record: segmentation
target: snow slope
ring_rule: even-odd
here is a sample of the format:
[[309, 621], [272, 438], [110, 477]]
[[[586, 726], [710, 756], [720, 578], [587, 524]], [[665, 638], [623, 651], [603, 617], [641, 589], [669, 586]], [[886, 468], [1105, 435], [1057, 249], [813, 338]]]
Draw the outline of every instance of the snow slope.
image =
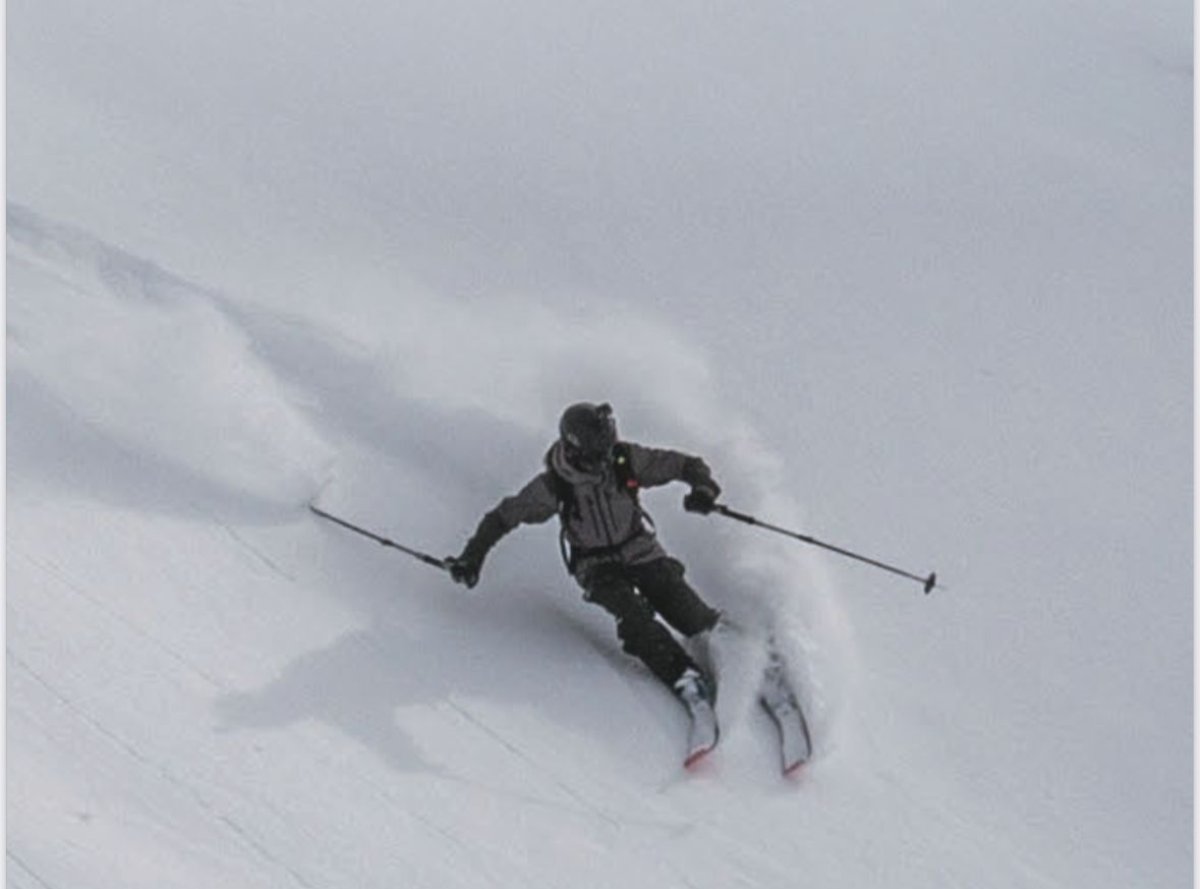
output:
[[[1189, 885], [1192, 865], [1191, 66], [1190, 11], [1181, 4], [1008, 4], [1002, 12], [909, 1], [881, 15], [826, 2], [753, 8], [526, 3], [500, 13], [476, 4], [305, 4], [285, 12], [234, 4], [50, 4], [10, 3], [7, 255], [7, 879], [11, 886], [608, 886], [1169, 887]], [[704, 773], [681, 773], [682, 710], [617, 648], [608, 619], [581, 600], [558, 563], [554, 528], [524, 529], [503, 542], [471, 594], [432, 570], [312, 518], [307, 500], [436, 554], [456, 550], [484, 510], [535, 472], [562, 406], [580, 398], [612, 400], [628, 437], [704, 453], [736, 506], [946, 579], [938, 594], [740, 526], [681, 513], [678, 488], [647, 495], [662, 536], [709, 598], [749, 622], [777, 621], [804, 691], [819, 754], [797, 782], [777, 778], [768, 720], [735, 694], [723, 696], [724, 743]]]

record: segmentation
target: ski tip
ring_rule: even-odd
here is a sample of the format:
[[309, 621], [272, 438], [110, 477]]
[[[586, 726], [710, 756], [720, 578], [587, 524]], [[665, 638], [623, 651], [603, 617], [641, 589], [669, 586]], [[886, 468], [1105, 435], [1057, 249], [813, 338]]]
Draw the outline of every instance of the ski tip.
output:
[[706, 760], [709, 754], [715, 749], [715, 745], [694, 751], [688, 755], [684, 762], [684, 768], [689, 771], [697, 771]]
[[808, 763], [807, 759], [788, 764], [785, 764], [782, 771], [784, 777], [790, 779], [799, 779], [805, 771], [805, 767]]

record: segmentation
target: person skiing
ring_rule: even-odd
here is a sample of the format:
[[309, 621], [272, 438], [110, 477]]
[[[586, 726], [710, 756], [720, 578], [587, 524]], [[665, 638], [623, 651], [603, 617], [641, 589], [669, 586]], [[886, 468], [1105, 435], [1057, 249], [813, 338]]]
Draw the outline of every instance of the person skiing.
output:
[[614, 619], [623, 650], [641, 660], [655, 676], [675, 692], [691, 713], [698, 702], [711, 706], [712, 692], [701, 668], [657, 616], [685, 637], [695, 637], [716, 627], [722, 614], [708, 605], [686, 581], [684, 565], [664, 550], [638, 498], [639, 490], [681, 480], [692, 488], [682, 501], [686, 510], [706, 515], [713, 510], [721, 490], [706, 463], [699, 457], [619, 440], [612, 408], [607, 404], [577, 403], [564, 410], [559, 425], [559, 436], [544, 456], [545, 469], [514, 495], [505, 498], [483, 518], [459, 555], [446, 558], [445, 565], [453, 579], [471, 589], [477, 584], [486, 555], [499, 540], [520, 524], [542, 523], [557, 515], [560, 521], [560, 544], [569, 572], [584, 591], [584, 599], [605, 609]]

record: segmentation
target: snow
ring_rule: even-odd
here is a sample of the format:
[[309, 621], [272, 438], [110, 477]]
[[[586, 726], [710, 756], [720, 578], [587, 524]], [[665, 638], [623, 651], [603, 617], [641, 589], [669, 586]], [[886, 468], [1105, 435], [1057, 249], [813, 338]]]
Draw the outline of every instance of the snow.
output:
[[[825, 2], [701, 8], [683, 4], [292, 4], [14, 3], [9, 4], [7, 274], [7, 882], [14, 887], [614, 886], [1167, 887], [1191, 885], [1193, 845], [1191, 10], [1179, 2], [956, 6], [912, 0], [878, 11]], [[313, 517], [307, 501], [437, 556], [457, 550], [484, 510], [536, 473], [562, 407], [579, 399], [612, 401], [624, 435], [705, 455], [733, 507], [944, 580], [936, 591], [736, 523], [682, 513], [680, 486], [645, 494], [663, 539], [707, 598], [758, 634], [774, 623], [800, 684], [817, 752], [798, 778], [780, 779], [772, 723], [749, 699], [753, 644], [726, 653], [721, 745], [696, 774], [683, 772], [684, 711], [617, 647], [610, 621], [562, 573], [553, 526], [524, 529], [503, 540], [470, 593], [430, 568]]]

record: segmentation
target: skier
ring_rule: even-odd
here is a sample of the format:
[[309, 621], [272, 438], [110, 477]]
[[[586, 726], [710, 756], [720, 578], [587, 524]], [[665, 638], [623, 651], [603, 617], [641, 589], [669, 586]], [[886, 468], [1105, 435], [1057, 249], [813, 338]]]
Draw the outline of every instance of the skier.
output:
[[471, 589], [477, 583], [486, 554], [506, 534], [520, 524], [543, 523], [558, 514], [560, 521], [560, 543], [569, 572], [584, 590], [584, 599], [605, 609], [616, 621], [617, 633], [625, 651], [642, 660], [652, 673], [674, 691], [695, 719], [697, 706], [711, 709], [712, 691], [701, 669], [666, 626], [655, 619], [656, 614], [686, 638], [705, 633], [717, 626], [721, 613], [706, 604], [684, 578], [684, 566], [659, 545], [651, 521], [638, 502], [638, 489], [659, 486], [679, 479], [692, 487], [682, 503], [688, 511], [704, 514], [711, 512], [721, 491], [704, 460], [675, 451], [619, 441], [612, 410], [609, 404], [578, 403], [567, 408], [560, 419], [559, 437], [544, 456], [545, 469], [516, 494], [506, 498], [484, 516], [460, 554], [445, 560], [452, 578]]

